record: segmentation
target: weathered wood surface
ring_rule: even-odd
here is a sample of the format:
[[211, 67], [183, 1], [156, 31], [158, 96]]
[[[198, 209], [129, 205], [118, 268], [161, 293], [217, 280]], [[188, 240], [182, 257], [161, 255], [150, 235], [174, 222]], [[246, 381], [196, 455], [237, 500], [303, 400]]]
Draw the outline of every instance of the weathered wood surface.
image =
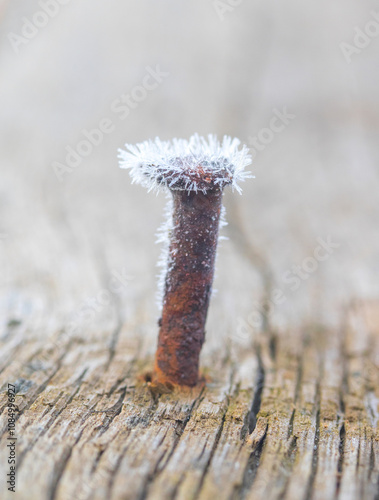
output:
[[[17, 498], [113, 498], [118, 499], [133, 498], [323, 498], [376, 498], [378, 489], [378, 370], [375, 350], [379, 339], [378, 320], [366, 306], [355, 305], [351, 313], [353, 320], [336, 336], [327, 331], [308, 331], [298, 336], [272, 337], [271, 348], [268, 331], [254, 347], [234, 360], [220, 357], [209, 366], [207, 387], [185, 395], [171, 394], [155, 396], [136, 377], [145, 369], [138, 343], [119, 339], [114, 357], [106, 347], [110, 339], [74, 339], [51, 354], [44, 369], [37, 360], [45, 348], [35, 341], [15, 347], [22, 369], [8, 362], [2, 372], [2, 380], [15, 382], [18, 388], [17, 402], [21, 413], [17, 421], [18, 461]], [[5, 439], [1, 443], [1, 460], [5, 462]], [[10, 328], [23, 329], [21, 324]], [[2, 396], [2, 410], [6, 402]]]
[[[210, 1], [194, 0], [178, 9], [177, 2], [125, 2], [90, 0], [70, 3], [16, 55], [6, 35], [21, 30], [23, 16], [31, 17], [38, 8], [38, 1], [0, 2], [2, 41], [0, 48], [0, 413], [0, 500], [156, 500], [160, 499], [375, 500], [379, 498], [379, 403], [378, 174], [377, 168], [378, 94], [377, 39], [348, 66], [337, 44], [352, 39], [354, 26], [368, 22], [371, 3], [340, 0], [329, 4], [288, 2], [274, 7], [270, 2], [243, 2], [221, 22]], [[144, 378], [151, 366], [156, 345], [159, 313], [155, 305], [157, 248], [154, 235], [163, 218], [164, 196], [155, 197], [130, 183], [127, 173], [117, 169], [116, 147], [150, 137], [188, 136], [192, 131], [230, 133], [246, 141], [269, 123], [273, 110], [286, 107], [296, 118], [257, 155], [254, 164], [255, 180], [245, 184], [243, 197], [226, 193], [227, 227], [219, 250], [216, 279], [201, 362], [207, 386], [180, 394], [153, 394]], [[60, 183], [52, 170], [52, 161], [64, 161], [66, 145], [74, 147], [83, 139], [82, 130], [96, 128], [103, 117], [112, 119], [116, 129]], [[158, 65], [170, 75], [122, 121], [110, 110], [111, 102], [141, 83], [148, 66]], [[6, 389], [8, 382], [17, 386], [17, 493], [7, 493]], [[336, 244], [328, 252], [316, 253], [321, 241], [329, 239]], [[296, 282], [292, 265], [310, 270]]]

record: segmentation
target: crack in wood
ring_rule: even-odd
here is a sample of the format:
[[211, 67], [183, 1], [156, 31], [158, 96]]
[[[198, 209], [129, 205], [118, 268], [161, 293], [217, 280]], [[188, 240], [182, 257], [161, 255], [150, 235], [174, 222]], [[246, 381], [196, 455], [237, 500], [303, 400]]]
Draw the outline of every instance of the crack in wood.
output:
[[100, 435], [104, 434], [109, 428], [114, 419], [121, 413], [124, 399], [125, 399], [127, 387], [125, 386], [122, 390], [119, 398], [117, 402], [110, 408], [104, 411], [106, 417], [101, 426], [100, 426], [95, 430], [98, 430]]
[[[224, 428], [226, 413], [227, 415], [227, 408], [226, 408], [222, 417], [221, 423], [219, 428], [208, 460], [202, 473], [202, 475], [196, 492], [194, 496], [195, 499], [199, 494], [203, 485], [205, 477], [207, 473], [217, 448]], [[203, 449], [202, 455], [201, 453], [200, 457], [203, 455], [204, 451]], [[204, 445], [204, 450], [205, 448], [206, 442]]]
[[248, 459], [244, 473], [242, 483], [235, 491], [233, 496], [233, 500], [245, 500], [249, 492], [252, 488], [258, 471], [265, 442], [267, 435], [267, 425], [266, 429], [263, 435], [256, 444]]
[[262, 393], [264, 388], [265, 380], [265, 371], [260, 352], [260, 348], [258, 345], [257, 349], [256, 354], [258, 362], [258, 367], [256, 381], [254, 385], [255, 388], [254, 393], [251, 409], [248, 416], [247, 423], [247, 429], [249, 434], [252, 434], [256, 426], [258, 413], [259, 413], [261, 405]]
[[75, 389], [64, 404], [62, 408], [52, 413], [51, 417], [45, 425], [42, 431], [35, 436], [35, 438], [22, 453], [20, 453], [18, 460], [18, 469], [20, 469], [25, 457], [34, 447], [40, 438], [46, 434], [50, 428], [52, 424], [56, 421], [59, 416], [71, 403], [75, 397], [78, 393], [80, 389], [82, 381], [87, 371], [85, 368], [78, 378], [73, 384]]
[[67, 448], [62, 455], [59, 461], [55, 465], [53, 478], [51, 482], [50, 492], [48, 493], [47, 498], [50, 500], [55, 500], [60, 481], [64, 473], [70, 458], [74, 449], [76, 445], [79, 441], [82, 435], [83, 430], [81, 430], [73, 445]]
[[[44, 391], [48, 386], [51, 381], [58, 372], [61, 367], [61, 364], [66, 354], [67, 353], [63, 353], [61, 357], [57, 361], [57, 365], [55, 369], [49, 376], [38, 388], [31, 399], [28, 402], [15, 416], [15, 422], [17, 422], [21, 415], [21, 413], [25, 413], [33, 404]], [[6, 427], [4, 427], [3, 431], [0, 432], [0, 440], [6, 432]]]

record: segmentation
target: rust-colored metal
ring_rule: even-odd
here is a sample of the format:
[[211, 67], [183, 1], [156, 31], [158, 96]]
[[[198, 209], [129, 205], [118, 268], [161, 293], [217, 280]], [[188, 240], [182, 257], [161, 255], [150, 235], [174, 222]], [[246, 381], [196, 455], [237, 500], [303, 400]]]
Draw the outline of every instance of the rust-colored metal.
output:
[[166, 275], [162, 316], [159, 322], [160, 329], [152, 383], [166, 385], [195, 386], [199, 379], [199, 358], [205, 335], [205, 326], [213, 279], [221, 210], [222, 206], [222, 188], [213, 188], [206, 193], [180, 190], [172, 190], [173, 200], [173, 228], [170, 242], [168, 271]]

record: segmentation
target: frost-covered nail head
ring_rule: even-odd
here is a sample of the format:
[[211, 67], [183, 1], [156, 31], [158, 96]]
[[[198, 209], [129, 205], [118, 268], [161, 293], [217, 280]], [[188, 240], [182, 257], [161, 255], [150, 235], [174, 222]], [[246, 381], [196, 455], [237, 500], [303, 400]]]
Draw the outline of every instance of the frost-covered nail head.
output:
[[225, 136], [220, 143], [215, 135], [209, 135], [207, 140], [195, 133], [189, 140], [181, 139], [174, 139], [170, 141], [162, 141], [158, 138], [140, 143], [136, 145], [126, 144], [126, 150], [119, 149], [120, 167], [130, 169], [130, 174], [134, 182], [141, 184], [150, 190], [165, 187], [172, 190], [199, 191], [205, 193], [210, 189], [217, 187], [223, 189], [228, 184], [240, 192], [239, 183], [253, 176], [245, 169], [251, 162], [248, 147], [240, 145], [239, 139]]

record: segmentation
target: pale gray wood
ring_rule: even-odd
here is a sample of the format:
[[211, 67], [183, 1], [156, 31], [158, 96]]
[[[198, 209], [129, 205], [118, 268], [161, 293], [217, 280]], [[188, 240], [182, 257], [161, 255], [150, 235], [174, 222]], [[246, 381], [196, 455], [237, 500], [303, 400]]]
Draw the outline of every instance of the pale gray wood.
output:
[[[70, 3], [16, 55], [6, 35], [21, 30], [23, 16], [31, 17], [40, 8], [37, 1], [0, 2], [1, 35], [0, 68], [0, 497], [20, 500], [279, 499], [377, 499], [379, 474], [378, 424], [379, 420], [378, 194], [378, 72], [376, 39], [347, 65], [338, 44], [353, 39], [355, 26], [365, 26], [373, 8], [369, 0], [303, 3], [243, 2], [221, 22], [212, 3], [196, 0], [179, 8], [174, 0], [130, 2], [87, 0]], [[194, 132], [238, 135], [245, 143], [268, 125], [274, 111], [286, 107], [296, 118], [255, 157], [252, 169], [257, 179], [246, 182], [242, 196], [226, 191], [225, 201], [228, 224], [219, 251], [215, 283], [201, 364], [207, 385], [181, 394], [155, 394], [143, 379], [151, 367], [157, 339], [156, 264], [160, 250], [154, 243], [156, 230], [163, 221], [164, 195], [154, 196], [131, 184], [127, 172], [117, 169], [117, 147], [151, 137], [186, 137]], [[64, 161], [66, 145], [75, 147], [83, 137], [82, 130], [96, 128], [102, 118], [112, 118], [116, 129], [60, 184], [52, 168], [52, 161]], [[6, 493], [6, 386], [8, 382], [18, 385], [17, 402], [20, 411], [17, 423], [17, 494]], [[148, 66], [159, 66], [170, 75], [123, 121], [111, 111], [111, 102], [141, 83]], [[282, 277], [313, 256], [321, 240], [330, 239], [339, 246], [293, 289]], [[113, 289], [115, 273], [124, 277], [118, 292]], [[281, 290], [283, 300], [272, 302]]]

